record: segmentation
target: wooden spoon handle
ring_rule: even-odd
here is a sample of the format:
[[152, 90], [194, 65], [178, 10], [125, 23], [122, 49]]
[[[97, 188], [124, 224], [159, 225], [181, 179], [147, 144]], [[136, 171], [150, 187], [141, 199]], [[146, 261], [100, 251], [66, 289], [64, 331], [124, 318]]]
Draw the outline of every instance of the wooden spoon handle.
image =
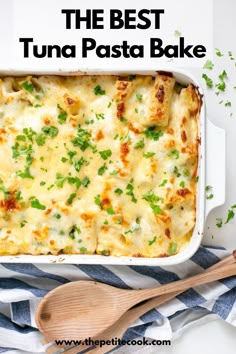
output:
[[[175, 291], [170, 293], [154, 297], [143, 304], [135, 307], [131, 309], [123, 315], [127, 315], [126, 321], [130, 323], [130, 324], [139, 317], [143, 315], [143, 314], [160, 305], [172, 299], [177, 296], [183, 292], [183, 290], [178, 290], [180, 291]], [[218, 262], [212, 266], [208, 268], [205, 272], [206, 273], [216, 269], [220, 269], [224, 266], [234, 264], [236, 261], [236, 252], [235, 250], [233, 254]]]
[[131, 301], [133, 305], [145, 300], [152, 298], [156, 296], [163, 295], [172, 292], [177, 292], [181, 291], [182, 292], [190, 288], [200, 285], [208, 283], [221, 279], [236, 275], [236, 263], [228, 265], [226, 264], [219, 268], [190, 277], [186, 279], [180, 280], [167, 284], [160, 286], [156, 288], [140, 290], [132, 290], [129, 296]]

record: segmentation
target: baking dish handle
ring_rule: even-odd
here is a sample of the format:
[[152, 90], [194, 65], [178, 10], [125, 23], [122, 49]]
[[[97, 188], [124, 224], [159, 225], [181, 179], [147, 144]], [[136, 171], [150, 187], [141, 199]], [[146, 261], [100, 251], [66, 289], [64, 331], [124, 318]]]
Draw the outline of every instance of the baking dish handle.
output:
[[[210, 186], [213, 187], [206, 192], [206, 198], [205, 219], [206, 219], [211, 210], [216, 207], [225, 203], [225, 194], [226, 172], [226, 135], [224, 130], [214, 125], [211, 121], [207, 119], [206, 122], [206, 186]], [[213, 196], [212, 198], [206, 199], [212, 194]]]

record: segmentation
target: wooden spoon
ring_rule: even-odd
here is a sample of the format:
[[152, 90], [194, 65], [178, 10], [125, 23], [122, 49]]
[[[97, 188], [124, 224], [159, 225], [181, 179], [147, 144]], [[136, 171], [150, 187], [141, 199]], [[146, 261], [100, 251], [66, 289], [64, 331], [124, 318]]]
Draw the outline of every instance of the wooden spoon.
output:
[[[138, 318], [154, 308], [163, 304], [177, 296], [183, 292], [179, 291], [168, 294], [158, 296], [144, 303], [129, 310], [119, 319], [111, 326], [108, 328], [98, 336], [95, 337], [94, 340], [112, 340], [112, 338], [122, 338], [128, 327]], [[219, 269], [223, 266], [235, 263], [236, 257], [236, 250], [234, 250], [233, 254], [220, 261], [211, 267], [206, 270], [206, 272], [210, 271], [214, 269]], [[101, 347], [96, 347], [89, 351], [89, 354], [103, 354], [110, 351], [116, 347], [116, 345], [110, 344], [111, 345], [106, 344]], [[79, 345], [65, 351], [65, 354], [75, 354], [88, 348], [90, 346], [83, 345]]]
[[50, 292], [41, 300], [36, 313], [36, 322], [39, 329], [46, 339], [51, 341], [65, 338], [69, 340], [84, 339], [88, 337], [95, 337], [109, 327], [115, 322], [131, 307], [140, 302], [157, 296], [167, 294], [171, 292], [181, 292], [192, 287], [228, 277], [236, 274], [236, 263], [223, 266], [219, 269], [216, 269], [181, 280], [164, 285], [155, 288], [139, 290], [127, 290], [115, 288], [105, 284], [92, 281], [77, 281], [60, 286]]
[[[138, 318], [154, 308], [172, 299], [183, 292], [179, 291], [177, 292], [173, 292], [169, 294], [158, 296], [144, 303], [129, 310], [119, 319], [111, 326], [108, 328], [98, 336], [94, 337], [93, 340], [99, 340], [103, 341], [110, 340], [110, 341], [114, 338], [122, 339], [123, 336], [129, 326]], [[219, 269], [223, 266], [235, 263], [236, 257], [236, 249], [232, 255], [220, 261], [211, 267], [206, 270], [206, 272], [210, 271], [214, 269]], [[101, 347], [96, 347], [89, 351], [89, 354], [103, 354], [115, 348], [117, 346], [114, 344], [106, 344]], [[63, 352], [66, 354], [76, 354], [81, 351], [83, 351], [89, 347], [89, 345], [78, 345]], [[53, 344], [54, 349], [51, 353], [59, 349]], [[47, 351], [46, 349], [46, 353], [51, 354]]]

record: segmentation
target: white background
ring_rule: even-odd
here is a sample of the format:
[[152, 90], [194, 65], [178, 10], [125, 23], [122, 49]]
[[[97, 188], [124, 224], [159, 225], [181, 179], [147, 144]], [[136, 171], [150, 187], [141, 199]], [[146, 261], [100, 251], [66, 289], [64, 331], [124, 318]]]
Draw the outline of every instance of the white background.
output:
[[[212, 56], [215, 65], [213, 71], [205, 71], [215, 81], [224, 68], [228, 72], [227, 88], [225, 93], [219, 96], [215, 96], [215, 90], [205, 90], [208, 116], [214, 123], [226, 130], [227, 134], [226, 201], [224, 205], [214, 210], [208, 217], [204, 239], [204, 243], [232, 248], [236, 248], [236, 218], [220, 229], [216, 228], [216, 218], [221, 217], [225, 220], [228, 208], [236, 202], [236, 90], [232, 88], [236, 85], [236, 70], [235, 61], [230, 61], [227, 53], [230, 49], [236, 58], [236, 43], [235, 39], [236, 31], [236, 0], [213, 0], [213, 18], [214, 22], [213, 31], [213, 47], [219, 48], [223, 53], [223, 57]], [[29, 8], [22, 6], [23, 0], [15, 1], [15, 21], [13, 27], [13, 16], [9, 17], [9, 11], [12, 15], [11, 0], [0, 0], [0, 68], [6, 67], [18, 69], [27, 67], [36, 69], [45, 67], [42, 61], [37, 64], [33, 61], [27, 63], [20, 58], [19, 48], [16, 42], [19, 36], [30, 36], [33, 30], [35, 38], [40, 38], [41, 32], [44, 40], [57, 38], [63, 42], [64, 30], [55, 31], [55, 24], [63, 26], [63, 19], [57, 14], [53, 19], [50, 4], [53, 0], [30, 1], [34, 8], [34, 17], [29, 12]], [[215, 320], [197, 327], [190, 328], [178, 339], [173, 343], [171, 348], [164, 348], [157, 352], [161, 354], [185, 354], [189, 353], [194, 354], [205, 353], [220, 354], [224, 352], [231, 354], [235, 353], [235, 347], [236, 329], [219, 320]], [[172, 37], [175, 30], [181, 31], [183, 35], [189, 38], [188, 23], [192, 24], [195, 29], [195, 39], [199, 44], [203, 38], [211, 39], [211, 17], [209, 13], [211, 0], [199, 1], [187, 1], [192, 8], [192, 17], [186, 16], [186, 12], [182, 11], [182, 16], [173, 16], [172, 20], [163, 24], [163, 29], [168, 27], [168, 38]], [[98, 62], [94, 57], [86, 65], [95, 68], [99, 66], [118, 68], [126, 64], [126, 68], [148, 68], [150, 64], [155, 65], [145, 60], [141, 62], [133, 61], [125, 63], [119, 59], [115, 64], [104, 60]], [[71, 63], [63, 61], [56, 65], [51, 61], [47, 63], [47, 68], [55, 70], [62, 67], [67, 68]], [[148, 7], [148, 1], [142, 2], [137, 0], [133, 2], [129, 1], [130, 7]], [[135, 32], [130, 36], [140, 43], [146, 38], [143, 31], [142, 35]], [[188, 69], [200, 80], [203, 70], [199, 68]], [[232, 107], [225, 107], [224, 103], [218, 104], [222, 99], [232, 101]], [[91, 1], [73, 1], [78, 6], [82, 3], [88, 7]], [[72, 31], [70, 34], [72, 42], [79, 35], [77, 31]], [[69, 6], [70, 1], [57, 0], [58, 7], [65, 3]], [[78, 62], [73, 62], [73, 68], [78, 69], [82, 63]], [[114, 37], [116, 41], [124, 35], [120, 32]], [[162, 8], [163, 0], [154, 2], [159, 5], [158, 8]], [[208, 27], [204, 26], [204, 20], [208, 16]], [[17, 14], [16, 9], [22, 13], [20, 20]], [[184, 0], [174, 2], [180, 6]], [[98, 7], [102, 7], [103, 2], [98, 2]], [[36, 29], [33, 23], [41, 24]], [[217, 155], [211, 158], [217, 160]], [[160, 31], [157, 36], [162, 36]], [[150, 32], [146, 36], [150, 38]], [[153, 353], [148, 349], [147, 353]], [[233, 116], [229, 117], [232, 111]]]

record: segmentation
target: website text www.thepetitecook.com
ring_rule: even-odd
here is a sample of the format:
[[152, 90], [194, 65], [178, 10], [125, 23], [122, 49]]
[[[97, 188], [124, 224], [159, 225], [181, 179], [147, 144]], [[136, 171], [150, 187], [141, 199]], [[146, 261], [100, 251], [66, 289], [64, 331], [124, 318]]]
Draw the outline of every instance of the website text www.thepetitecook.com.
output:
[[160, 346], [171, 345], [171, 341], [169, 340], [154, 340], [146, 339], [145, 337], [141, 339], [138, 339], [126, 340], [118, 338], [113, 338], [109, 340], [96, 340], [89, 337], [84, 340], [69, 340], [63, 339], [59, 340], [55, 340], [56, 345], [76, 345], [93, 346], [102, 347], [106, 345], [119, 346], [124, 345], [128, 345], [132, 346], [136, 345], [140, 346], [147, 345], [153, 345]]

